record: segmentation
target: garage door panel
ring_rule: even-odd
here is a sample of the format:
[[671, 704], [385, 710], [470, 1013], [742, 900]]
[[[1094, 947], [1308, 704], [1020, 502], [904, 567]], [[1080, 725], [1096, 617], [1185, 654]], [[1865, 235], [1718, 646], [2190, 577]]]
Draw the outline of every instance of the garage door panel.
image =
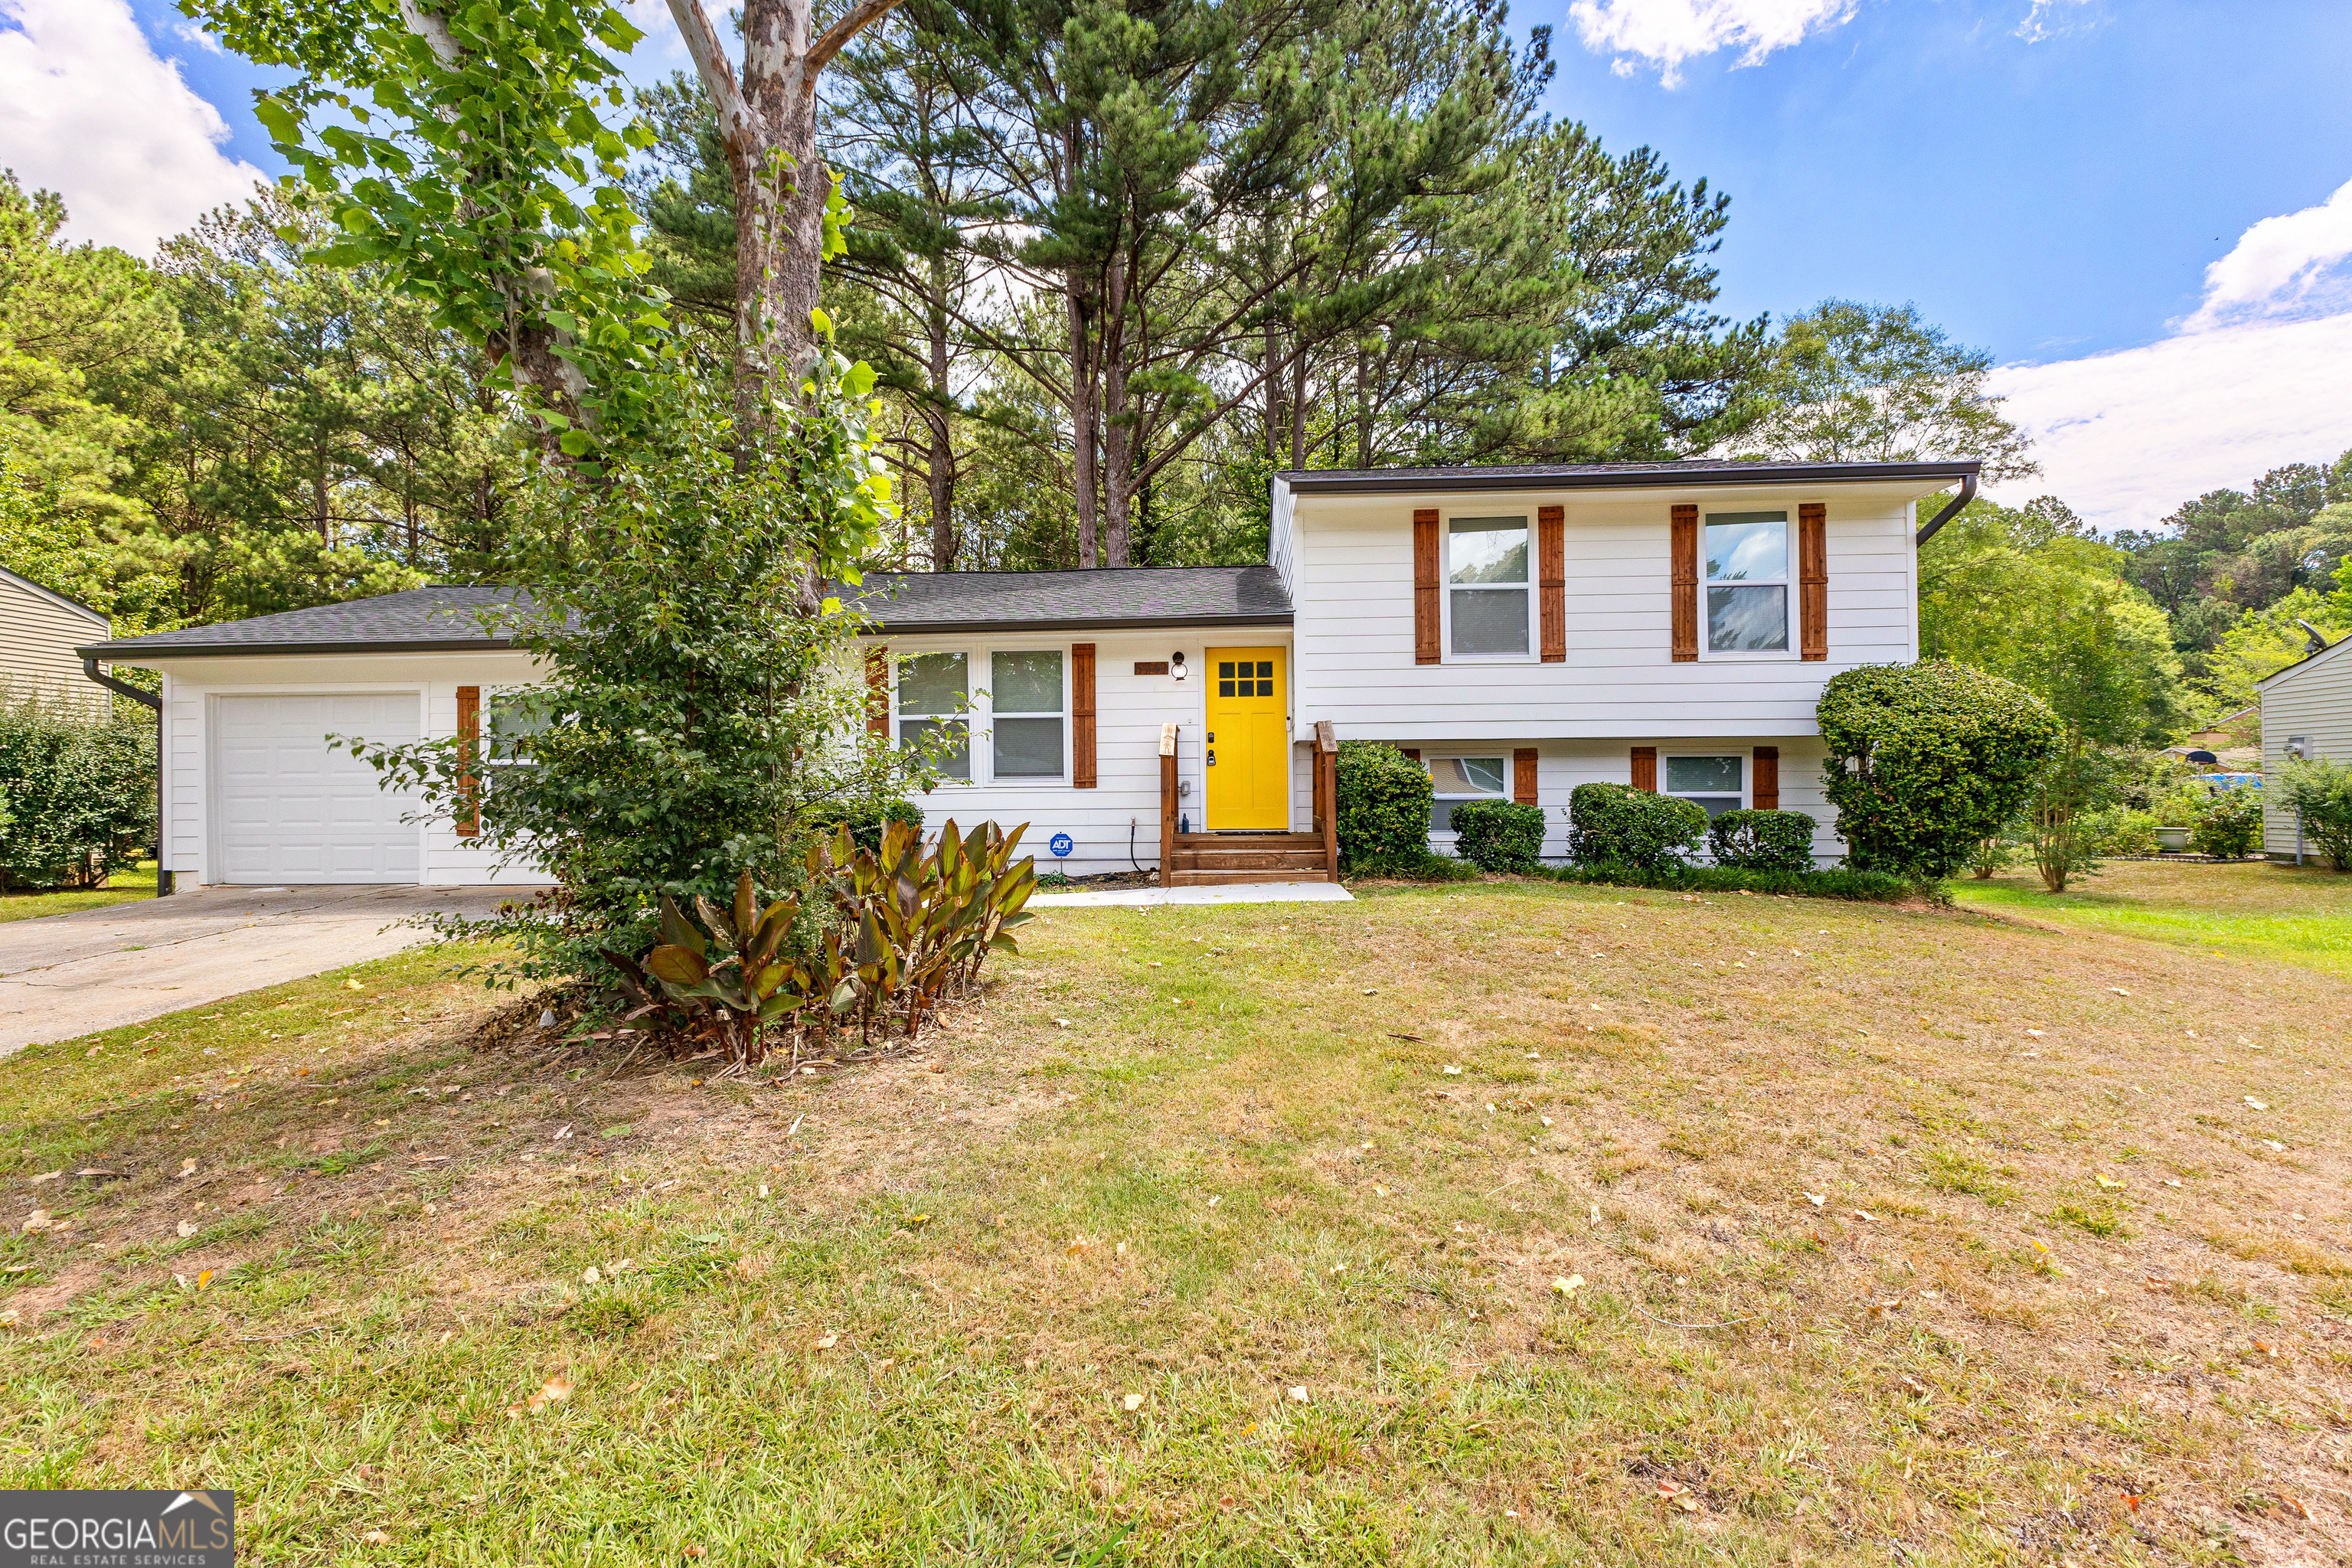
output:
[[214, 879], [232, 883], [414, 882], [421, 874], [420, 827], [404, 819], [417, 805], [413, 796], [382, 790], [375, 770], [326, 736], [359, 736], [376, 742], [403, 743], [417, 739], [419, 698], [414, 693], [321, 697], [224, 697], [217, 700], [214, 746], [215, 830], [220, 862]]

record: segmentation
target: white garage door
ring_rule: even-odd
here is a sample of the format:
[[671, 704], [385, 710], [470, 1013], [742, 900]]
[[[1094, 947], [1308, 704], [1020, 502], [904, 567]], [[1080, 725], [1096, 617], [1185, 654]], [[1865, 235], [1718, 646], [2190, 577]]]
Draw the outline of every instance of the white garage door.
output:
[[421, 827], [401, 819], [416, 806], [413, 797], [382, 791], [373, 767], [324, 740], [331, 733], [389, 743], [417, 739], [419, 697], [408, 694], [298, 697], [221, 697], [216, 702], [212, 776], [216, 858], [211, 879], [230, 884], [414, 882], [421, 876]]

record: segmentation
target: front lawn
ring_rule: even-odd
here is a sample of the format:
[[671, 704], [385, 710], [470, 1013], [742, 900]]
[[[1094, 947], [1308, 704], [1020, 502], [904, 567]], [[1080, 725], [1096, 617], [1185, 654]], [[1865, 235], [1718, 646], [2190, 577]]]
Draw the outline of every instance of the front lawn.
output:
[[[2352, 1244], [2344, 1050], [2352, 986], [2329, 973], [1966, 910], [1497, 882], [1378, 892], [1354, 904], [1055, 911], [1030, 928], [989, 998], [908, 1055], [752, 1087], [539, 1035], [534, 1007], [468, 990], [430, 950], [0, 1062], [13, 1405], [0, 1486], [231, 1486], [256, 1561], [458, 1563], [2342, 1563], [2352, 1531]], [[70, 1228], [19, 1230], [37, 1204]]]
[[2156, 860], [2109, 862], [2103, 872], [2075, 880], [2064, 895], [2049, 895], [2030, 870], [2013, 871], [1988, 881], [1965, 879], [1952, 885], [1962, 905], [2059, 922], [2071, 928], [2146, 938], [2187, 948], [2201, 956], [2260, 957], [2311, 967], [2352, 978], [2352, 877], [2317, 868], [2245, 862], [2231, 864]]
[[0, 893], [0, 923], [114, 905], [155, 897], [156, 864], [147, 861], [135, 868], [118, 871], [102, 887], [37, 892]]

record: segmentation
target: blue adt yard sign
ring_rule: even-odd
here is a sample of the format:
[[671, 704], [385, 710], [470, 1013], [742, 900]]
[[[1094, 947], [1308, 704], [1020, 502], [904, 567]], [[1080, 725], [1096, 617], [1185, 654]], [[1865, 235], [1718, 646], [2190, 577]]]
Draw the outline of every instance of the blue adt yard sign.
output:
[[1075, 847], [1074, 839], [1066, 833], [1055, 833], [1048, 841], [1049, 849], [1056, 858], [1066, 858], [1072, 853]]

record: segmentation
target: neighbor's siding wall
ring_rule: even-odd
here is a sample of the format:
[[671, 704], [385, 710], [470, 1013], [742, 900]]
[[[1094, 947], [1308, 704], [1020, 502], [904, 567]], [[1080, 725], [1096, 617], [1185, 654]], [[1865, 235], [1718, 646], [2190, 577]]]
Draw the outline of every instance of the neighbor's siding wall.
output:
[[[2352, 653], [2341, 643], [2327, 653], [2273, 679], [2261, 689], [2262, 768], [2267, 781], [2275, 781], [2290, 737], [2306, 738], [2306, 755], [2352, 763]], [[2265, 806], [2263, 847], [2267, 855], [2291, 857], [2295, 853], [2297, 824], [2293, 813]]]
[[[1067, 632], [871, 637], [895, 656], [952, 649], [969, 654], [971, 686], [984, 688], [990, 651], [1058, 648], [1066, 654], [1073, 642], [1093, 641], [1097, 648], [1097, 787], [1079, 790], [1064, 781], [990, 783], [986, 778], [989, 743], [987, 702], [975, 691], [971, 720], [974, 783], [949, 782], [916, 798], [931, 830], [951, 817], [962, 828], [991, 818], [1006, 829], [1026, 823], [1024, 849], [1035, 854], [1041, 873], [1058, 869], [1076, 875], [1156, 868], [1160, 856], [1160, 727], [1170, 721], [1179, 724], [1180, 807], [1198, 831], [1202, 826], [1206, 784], [1203, 754], [1207, 648], [1290, 646], [1289, 632], [1278, 626], [1106, 633]], [[1164, 661], [1180, 649], [1191, 668], [1187, 680], [1134, 674], [1135, 663]], [[1303, 831], [1312, 821], [1311, 799], [1296, 788], [1305, 754], [1295, 743], [1290, 749], [1294, 795], [1307, 805], [1295, 808], [1291, 826]], [[1057, 862], [1047, 845], [1057, 831], [1076, 840], [1072, 856]], [[1295, 696], [1291, 707], [1291, 733], [1297, 734]]]
[[1297, 594], [1295, 544], [1295, 501], [1293, 492], [1286, 480], [1277, 478], [1272, 480], [1268, 563], [1275, 567], [1285, 588], [1295, 599]]
[[[1553, 492], [1360, 498], [1307, 494], [1295, 499], [1293, 525], [1298, 727], [1331, 719], [1342, 738], [1383, 738], [1410, 744], [1474, 733], [1493, 740], [1612, 739], [1664, 731], [1688, 737], [1792, 738], [1815, 733], [1813, 710], [1824, 681], [1845, 668], [1916, 658], [1916, 579], [1909, 497], [1882, 490], [1825, 486], [1803, 489], [1663, 490], [1634, 495]], [[1793, 531], [1801, 501], [1827, 503], [1829, 659], [1807, 664], [1794, 657], [1713, 658], [1678, 664], [1670, 659], [1669, 508], [1686, 500], [1706, 510], [1787, 510]], [[1442, 515], [1536, 514], [1547, 503], [1565, 509], [1567, 662], [1414, 664], [1411, 516], [1417, 507], [1438, 507]]]
[[[457, 654], [263, 656], [153, 660], [163, 675], [167, 864], [183, 879], [201, 884], [210, 879], [211, 849], [207, 798], [211, 784], [211, 698], [226, 695], [290, 695], [362, 692], [411, 692], [419, 701], [425, 737], [455, 734], [457, 687], [479, 685], [487, 700], [492, 690], [536, 683], [530, 657], [508, 651]], [[445, 820], [420, 825], [422, 880], [432, 885], [509, 884], [543, 886], [545, 879], [529, 867], [499, 868], [493, 854], [457, 837], [452, 824]]]
[[8, 694], [65, 702], [93, 714], [104, 714], [112, 700], [109, 691], [86, 679], [75, 647], [104, 641], [111, 633], [107, 616], [72, 605], [8, 573], [0, 572], [0, 687]]

